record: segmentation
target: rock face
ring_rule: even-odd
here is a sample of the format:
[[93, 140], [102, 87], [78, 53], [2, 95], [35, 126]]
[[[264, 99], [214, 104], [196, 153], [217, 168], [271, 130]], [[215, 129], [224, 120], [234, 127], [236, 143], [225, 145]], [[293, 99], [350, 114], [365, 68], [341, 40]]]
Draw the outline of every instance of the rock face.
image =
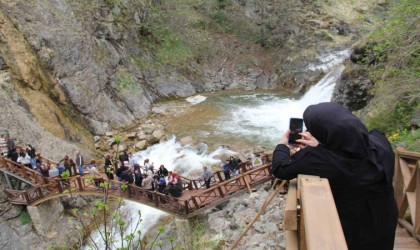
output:
[[22, 241], [19, 236], [14, 233], [10, 228], [2, 222], [0, 222], [0, 249], [10, 249], [21, 250], [28, 249], [28, 248]]
[[[205, 1], [199, 4], [192, 2], [193, 6], [165, 6], [173, 3], [157, 3], [152, 7], [150, 1], [69, 1], [65, 0], [47, 1], [17, 1], [1, 0], [0, 5], [2, 12], [18, 31], [23, 33], [23, 42], [29, 51], [34, 51], [34, 62], [26, 67], [28, 74], [22, 74], [23, 81], [32, 89], [39, 90], [41, 85], [47, 91], [94, 134], [103, 134], [113, 128], [130, 125], [150, 112], [151, 104], [159, 99], [190, 96], [197, 92], [226, 89], [272, 89], [282, 86], [303, 89], [303, 85], [311, 84], [324, 73], [322, 69], [309, 66], [326, 64], [323, 54], [342, 50], [354, 41], [355, 33], [348, 25], [358, 18], [358, 11], [365, 12], [379, 1], [353, 2], [348, 9], [347, 1], [331, 1], [325, 4], [304, 1], [274, 0], [267, 3], [255, 0], [230, 1], [214, 10], [212, 1]], [[12, 36], [4, 32], [4, 38], [9, 47], [3, 54], [10, 55], [0, 62], [1, 68], [5, 69], [20, 61], [16, 57], [19, 51], [13, 48]], [[174, 33], [162, 38], [163, 28], [153, 21], [153, 11], [169, 16], [172, 21], [166, 24], [169, 31], [173, 22]], [[174, 42], [180, 41], [187, 51], [187, 61], [182, 62]], [[243, 27], [237, 31], [240, 38], [224, 35], [224, 29], [231, 31], [232, 27]], [[31, 79], [33, 72], [45, 71], [45, 77], [37, 81]], [[165, 50], [165, 41], [173, 42], [171, 54]], [[193, 17], [197, 21], [185, 20], [183, 10]], [[203, 31], [201, 23], [212, 28], [211, 32]], [[150, 49], [146, 42], [151, 40], [156, 47]], [[180, 64], [168, 62], [167, 56]], [[165, 13], [166, 9], [173, 9], [174, 13]], [[206, 23], [209, 18], [216, 18], [210, 23]], [[23, 65], [14, 65], [21, 70]], [[217, 31], [223, 34], [213, 36]], [[225, 19], [219, 21], [218, 16]]]
[[12, 83], [9, 72], [0, 72], [0, 87], [3, 91], [0, 91], [0, 114], [1, 126], [8, 128], [10, 134], [17, 144], [32, 144], [37, 150], [39, 152], [53, 160], [59, 160], [63, 158], [64, 154], [70, 154], [73, 156], [79, 148], [73, 143], [55, 136], [41, 127], [37, 120], [33, 117], [25, 100], [20, 97]]
[[368, 75], [367, 69], [365, 67], [358, 65], [353, 65], [347, 68], [343, 73], [340, 81], [337, 83], [333, 94], [332, 101], [339, 103], [345, 106], [352, 111], [356, 111], [361, 109], [365, 107], [372, 96], [370, 92], [373, 86], [373, 84]]
[[[198, 248], [201, 249], [207, 249], [211, 246], [230, 246], [239, 238], [242, 231], [256, 216], [266, 199], [269, 195], [270, 183], [266, 183], [258, 190], [251, 194], [247, 193], [230, 199], [229, 201], [205, 212], [187, 221], [175, 219], [170, 223], [164, 223], [165, 233], [168, 235], [177, 235], [173, 244], [175, 248], [186, 249]], [[284, 201], [283, 196], [279, 195], [274, 199], [251, 229], [235, 249], [285, 249], [285, 244], [284, 233], [282, 230], [284, 207]], [[171, 244], [165, 235], [157, 237], [157, 242], [161, 242], [163, 249], [170, 248]], [[153, 229], [146, 238], [148, 242], [153, 240], [156, 236]], [[158, 249], [157, 247], [152, 249]]]

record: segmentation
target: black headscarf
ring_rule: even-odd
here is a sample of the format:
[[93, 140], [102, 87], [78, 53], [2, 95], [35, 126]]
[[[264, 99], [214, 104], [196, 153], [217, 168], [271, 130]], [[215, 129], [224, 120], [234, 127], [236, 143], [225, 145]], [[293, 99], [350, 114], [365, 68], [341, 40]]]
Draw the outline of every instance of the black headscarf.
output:
[[342, 106], [336, 103], [321, 103], [309, 106], [305, 111], [303, 116], [306, 127], [311, 134], [320, 142], [319, 146], [325, 148], [331, 162], [334, 162], [339, 170], [353, 183], [358, 184], [368, 184], [380, 180], [385, 176], [389, 185], [392, 181], [394, 158], [392, 148], [384, 135], [376, 130], [373, 132], [369, 133], [365, 125], [354, 115], [348, 110]]

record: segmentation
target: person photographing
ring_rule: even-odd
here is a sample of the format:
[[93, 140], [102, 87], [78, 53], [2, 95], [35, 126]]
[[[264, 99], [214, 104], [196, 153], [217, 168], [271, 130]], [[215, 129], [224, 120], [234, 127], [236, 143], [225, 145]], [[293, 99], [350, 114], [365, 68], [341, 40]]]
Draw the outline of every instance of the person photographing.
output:
[[[300, 133], [301, 138], [297, 139], [294, 145], [289, 145], [289, 129], [283, 136], [273, 152], [272, 172], [275, 177], [285, 180], [294, 179], [300, 174], [319, 176], [329, 181], [348, 248], [353, 249], [393, 249], [397, 219], [397, 208], [393, 193], [392, 179], [394, 170], [394, 156], [392, 148], [386, 137], [377, 130], [368, 131], [366, 127], [360, 120], [344, 107], [335, 103], [322, 103], [310, 106], [304, 111], [303, 118], [307, 131]], [[291, 156], [290, 148], [300, 148], [297, 152]]]

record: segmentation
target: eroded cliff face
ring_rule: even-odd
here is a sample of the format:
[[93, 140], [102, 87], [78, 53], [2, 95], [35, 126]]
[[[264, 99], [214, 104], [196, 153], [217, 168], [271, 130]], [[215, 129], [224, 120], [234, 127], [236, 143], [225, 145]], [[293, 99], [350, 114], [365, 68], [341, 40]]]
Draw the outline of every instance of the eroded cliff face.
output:
[[[167, 98], [191, 96], [197, 92], [210, 90], [240, 88], [252, 90], [257, 88], [298, 87], [303, 88], [317, 80], [324, 71], [311, 65], [325, 63], [325, 57], [320, 55], [350, 47], [357, 35], [356, 29], [364, 22], [357, 22], [360, 14], [368, 11], [379, 1], [331, 1], [324, 3], [313, 1], [297, 1], [275, 0], [264, 2], [252, 0], [212, 1], [184, 0], [173, 3], [152, 3], [148, 1], [119, 0], [111, 1], [73, 1], [63, 0], [49, 1], [45, 0], [23, 1], [1, 0], [1, 6], [4, 16], [3, 25], [10, 23], [15, 30], [21, 32], [21, 39], [11, 39], [8, 33], [3, 32], [3, 40], [7, 48], [3, 54], [7, 65], [20, 75], [18, 82], [25, 83], [20, 95], [25, 96], [29, 92], [44, 92], [44, 95], [32, 94], [27, 102], [33, 114], [35, 109], [41, 109], [39, 102], [51, 100], [65, 108], [72, 118], [95, 134], [103, 134], [113, 128], [126, 126], [147, 115], [153, 102]], [[61, 124], [60, 129], [51, 128], [47, 130], [63, 137], [65, 118], [60, 116], [53, 121], [45, 121], [45, 117], [55, 117], [38, 115], [36, 120], [51, 124]], [[75, 129], [67, 129], [65, 137], [72, 137], [71, 133]]]

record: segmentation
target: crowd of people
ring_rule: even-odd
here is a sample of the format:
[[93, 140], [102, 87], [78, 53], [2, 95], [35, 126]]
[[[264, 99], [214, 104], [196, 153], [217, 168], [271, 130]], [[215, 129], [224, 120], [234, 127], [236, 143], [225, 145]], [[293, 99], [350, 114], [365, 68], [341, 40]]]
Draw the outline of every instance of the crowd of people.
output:
[[[141, 166], [136, 160], [133, 154], [124, 150], [119, 155], [116, 162], [111, 154], [106, 154], [103, 167], [106, 177], [110, 182], [110, 188], [115, 190], [121, 188], [122, 184], [131, 184], [149, 191], [156, 191], [160, 193], [177, 197], [182, 196], [183, 189], [182, 180], [179, 174], [173, 171], [168, 171], [162, 163], [156, 171], [153, 162], [146, 158]], [[83, 176], [87, 174], [93, 178], [95, 185], [99, 187], [105, 181], [95, 160], [90, 161], [85, 168], [85, 159], [79, 150], [73, 159], [68, 154], [56, 163], [46, 159], [41, 156], [32, 145], [28, 144], [25, 148], [21, 146], [15, 146], [12, 140], [8, 145], [8, 152], [7, 157], [16, 162], [36, 171], [46, 177], [62, 177], [64, 172], [68, 178], [76, 175]], [[239, 169], [240, 159], [231, 156], [222, 167], [226, 180], [239, 174]], [[206, 188], [210, 188], [212, 173], [210, 168], [203, 166], [202, 180], [204, 181]], [[120, 183], [119, 188], [115, 183]]]

